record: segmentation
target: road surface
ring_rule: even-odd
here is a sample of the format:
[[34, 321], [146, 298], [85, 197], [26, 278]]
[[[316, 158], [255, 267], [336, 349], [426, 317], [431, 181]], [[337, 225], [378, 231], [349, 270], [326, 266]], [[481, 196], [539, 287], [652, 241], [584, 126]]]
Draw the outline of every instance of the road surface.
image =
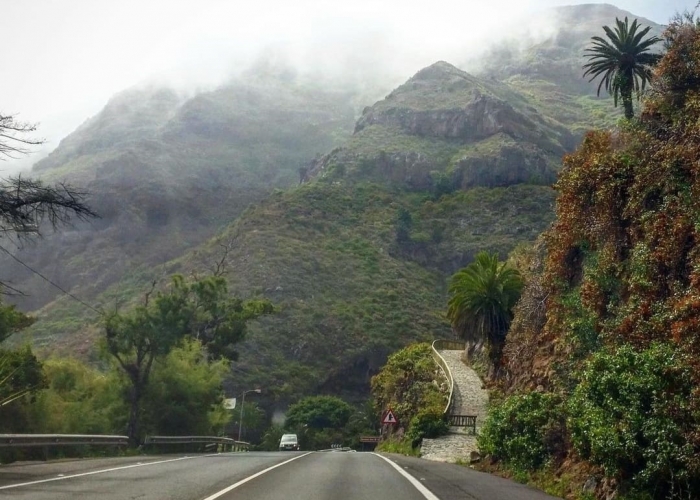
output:
[[124, 499], [153, 500], [230, 500], [237, 499], [280, 500], [289, 498], [311, 500], [365, 500], [369, 499], [392, 500], [546, 500], [555, 498], [522, 485], [463, 467], [406, 457], [368, 453], [318, 452], [271, 453], [250, 452], [207, 455], [132, 457], [0, 466], [0, 498], [41, 500]]

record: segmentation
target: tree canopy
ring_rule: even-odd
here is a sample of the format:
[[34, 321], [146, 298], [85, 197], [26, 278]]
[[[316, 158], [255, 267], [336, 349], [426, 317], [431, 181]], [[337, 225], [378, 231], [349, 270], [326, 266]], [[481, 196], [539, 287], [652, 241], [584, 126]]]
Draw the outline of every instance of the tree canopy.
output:
[[192, 283], [187, 283], [182, 276], [173, 276], [171, 285], [167, 290], [147, 293], [143, 303], [126, 313], [114, 313], [106, 317], [104, 327], [104, 348], [106, 353], [114, 358], [129, 380], [131, 387], [129, 398], [131, 406], [128, 435], [135, 443], [139, 436], [139, 424], [142, 399], [150, 377], [154, 361], [158, 358], [165, 356], [186, 337], [198, 339], [207, 349], [211, 357], [231, 359], [235, 357], [234, 345], [244, 337], [247, 322], [261, 315], [273, 312], [271, 303], [265, 300], [254, 300], [244, 301], [229, 295], [225, 278], [218, 276], [211, 276]]
[[285, 426], [290, 429], [294, 429], [306, 426], [313, 429], [324, 429], [328, 428], [339, 429], [346, 425], [353, 412], [353, 408], [341, 399], [333, 396], [315, 396], [305, 398], [290, 406], [287, 412]]
[[495, 366], [500, 358], [501, 349], [512, 318], [512, 311], [522, 291], [523, 283], [519, 272], [504, 262], [499, 262], [498, 255], [480, 252], [472, 263], [455, 274], [452, 278], [449, 289], [450, 296], [447, 314], [455, 330], [473, 346], [488, 346], [491, 358]]
[[590, 61], [584, 65], [585, 72], [582, 76], [591, 76], [590, 82], [602, 75], [597, 91], [598, 95], [603, 87], [613, 96], [616, 107], [619, 99], [622, 100], [626, 119], [631, 119], [634, 115], [632, 100], [633, 90], [636, 94], [638, 99], [652, 77], [651, 67], [659, 60], [660, 56], [650, 52], [650, 48], [661, 40], [657, 36], [652, 36], [645, 38], [651, 29], [649, 26], [638, 31], [641, 27], [636, 18], [630, 26], [627, 16], [624, 21], [616, 18], [616, 25], [613, 30], [607, 26], [602, 26], [608, 39], [597, 36], [592, 37], [592, 46], [585, 50], [585, 55]]

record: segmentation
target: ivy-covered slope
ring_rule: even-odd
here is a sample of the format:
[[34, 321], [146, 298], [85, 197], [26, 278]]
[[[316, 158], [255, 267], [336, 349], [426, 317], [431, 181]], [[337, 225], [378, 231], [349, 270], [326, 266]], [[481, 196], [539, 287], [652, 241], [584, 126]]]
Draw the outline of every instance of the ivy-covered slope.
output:
[[585, 461], [591, 474], [603, 477], [595, 491], [596, 499], [632, 487], [647, 498], [694, 498], [700, 490], [700, 391], [700, 139], [700, 29], [695, 21], [687, 19], [674, 23], [666, 33], [667, 51], [656, 69], [653, 89], [645, 100], [640, 118], [614, 131], [591, 131], [575, 154], [567, 156], [556, 187], [559, 193], [555, 222], [538, 247], [533, 262], [538, 271], [530, 276], [504, 349], [508, 375], [503, 381], [512, 401], [529, 401], [528, 413], [507, 409], [494, 417], [487, 449], [507, 461], [513, 459], [499, 438], [509, 439], [506, 427], [536, 411], [535, 405], [545, 392], [558, 406], [555, 417], [541, 424], [540, 457], [544, 463], [560, 464]]

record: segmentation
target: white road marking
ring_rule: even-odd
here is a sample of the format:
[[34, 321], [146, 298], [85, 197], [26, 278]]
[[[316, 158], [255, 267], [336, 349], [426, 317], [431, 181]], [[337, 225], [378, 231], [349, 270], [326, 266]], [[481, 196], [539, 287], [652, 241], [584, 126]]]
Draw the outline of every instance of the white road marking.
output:
[[386, 461], [410, 482], [427, 500], [441, 500], [436, 496], [422, 484], [393, 461], [383, 456], [376, 453], [372, 453]]
[[246, 478], [241, 480], [234, 484], [210, 496], [205, 498], [204, 500], [214, 500], [248, 482], [276, 468], [284, 465], [313, 453], [314, 452], [309, 452], [295, 457], [270, 467], [254, 474]]
[[139, 463], [126, 466], [117, 467], [65, 476], [61, 474], [58, 477], [22, 483], [15, 484], [4, 486], [0, 486], [0, 490], [15, 488], [55, 481], [104, 473], [127, 469], [171, 462], [193, 458], [197, 457], [180, 457], [180, 458], [144, 463]]

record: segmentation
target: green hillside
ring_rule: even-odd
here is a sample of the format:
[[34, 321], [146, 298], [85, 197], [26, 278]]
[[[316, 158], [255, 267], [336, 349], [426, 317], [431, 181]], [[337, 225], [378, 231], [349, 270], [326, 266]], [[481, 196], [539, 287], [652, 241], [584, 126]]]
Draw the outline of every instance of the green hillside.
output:
[[[444, 314], [447, 278], [482, 250], [496, 251], [503, 257], [520, 242], [533, 240], [552, 223], [555, 194], [550, 185], [555, 180], [562, 155], [574, 148], [583, 127], [615, 121], [611, 100], [591, 98], [589, 89], [576, 94], [564, 79], [559, 87], [555, 74], [539, 80], [523, 70], [485, 78], [472, 75], [442, 61], [421, 70], [374, 106], [365, 108], [353, 126], [358, 95], [278, 77], [242, 80], [216, 91], [185, 98], [164, 90], [131, 91], [119, 96], [36, 167], [49, 180], [66, 179], [86, 185], [104, 219], [22, 251], [22, 258], [90, 303], [107, 308], [124, 307], [142, 295], [150, 281], [175, 273], [203, 273], [227, 251], [227, 264], [232, 290], [245, 295], [265, 295], [277, 305], [280, 312], [251, 326], [249, 338], [241, 345], [241, 358], [233, 367], [232, 391], [258, 384], [281, 405], [304, 393], [329, 392], [356, 398], [366, 395], [369, 379], [391, 352], [412, 341], [451, 335]], [[21, 307], [35, 310], [39, 320], [19, 340], [32, 339], [38, 349], [92, 355], [99, 330], [94, 314], [25, 271], [13, 270], [13, 283], [32, 291], [30, 299], [20, 299]], [[604, 15], [590, 20], [590, 37], [611, 20]]]

